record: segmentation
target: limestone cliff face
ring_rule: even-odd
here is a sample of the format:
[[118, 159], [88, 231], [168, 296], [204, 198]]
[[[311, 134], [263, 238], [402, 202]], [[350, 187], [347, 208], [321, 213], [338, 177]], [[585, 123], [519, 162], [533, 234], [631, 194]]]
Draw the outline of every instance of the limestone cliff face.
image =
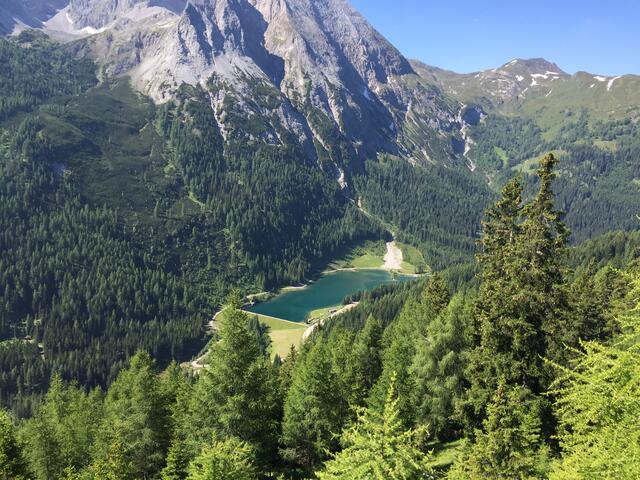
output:
[[[344, 0], [70, 0], [44, 27], [54, 38], [81, 39], [101, 67], [101, 74], [107, 77], [129, 76], [136, 88], [160, 102], [169, 101], [182, 84], [200, 85], [207, 89], [223, 134], [274, 143], [298, 142], [311, 160], [324, 159], [338, 179], [382, 151], [397, 154], [416, 162], [456, 162], [458, 156], [452, 146], [461, 139], [460, 104], [442, 94], [441, 87], [417, 74], [409, 61]], [[243, 128], [237, 118], [260, 119], [260, 128]]]

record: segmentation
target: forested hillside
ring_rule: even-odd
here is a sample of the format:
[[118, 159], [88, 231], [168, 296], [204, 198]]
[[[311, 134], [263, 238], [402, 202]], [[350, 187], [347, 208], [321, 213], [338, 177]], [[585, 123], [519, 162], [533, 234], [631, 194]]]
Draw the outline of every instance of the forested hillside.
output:
[[553, 151], [560, 162], [558, 178], [554, 188], [558, 195], [558, 207], [567, 213], [566, 221], [572, 230], [573, 242], [580, 242], [611, 230], [623, 229], [630, 230], [637, 228], [635, 217], [640, 208], [640, 137], [636, 119], [629, 117], [620, 119], [596, 117], [586, 108], [567, 111], [562, 119], [545, 120], [552, 126], [544, 129], [539, 126], [545, 123], [544, 113], [530, 116], [508, 116], [492, 113], [469, 131], [474, 142], [468, 155], [476, 162], [479, 169], [492, 177], [492, 184], [497, 188], [516, 172], [524, 174], [530, 191], [535, 188], [534, 168], [540, 157], [546, 152]]
[[555, 206], [552, 188], [556, 159], [545, 155], [537, 171], [539, 189], [531, 197], [525, 196], [519, 177], [508, 182], [496, 204], [486, 212], [477, 260], [477, 282], [454, 292], [440, 275], [394, 288], [385, 287], [362, 297], [359, 307], [325, 325], [298, 352], [293, 348], [286, 359], [269, 360], [246, 313], [238, 309], [239, 297], [231, 297], [206, 367], [194, 376], [174, 364], [161, 373], [149, 354], [139, 351], [118, 374], [108, 391], [85, 389], [55, 376], [47, 393], [30, 420], [18, 421], [7, 413], [0, 416], [0, 471], [9, 478], [126, 479], [320, 478], [326, 479], [394, 478], [405, 479], [434, 478], [467, 479], [504, 478], [638, 478], [640, 446], [637, 426], [639, 389], [640, 287], [635, 236], [607, 235], [581, 248], [580, 258], [591, 255], [593, 260], [572, 270], [566, 228]]
[[312, 165], [305, 165], [295, 147], [248, 147], [239, 142], [223, 142], [206, 96], [201, 89], [185, 88], [177, 99], [160, 108], [130, 89], [126, 81], [97, 83], [90, 61], [74, 60], [70, 51], [37, 34], [24, 33], [15, 41], [0, 40], [1, 53], [8, 64], [19, 63], [21, 68], [2, 70], [4, 122], [0, 124], [0, 280], [0, 299], [0, 400], [27, 414], [34, 396], [45, 389], [53, 371], [89, 386], [108, 385], [135, 350], [144, 347], [163, 367], [172, 359], [186, 359], [199, 351], [204, 341], [204, 326], [232, 288], [253, 292], [303, 280], [324, 265], [334, 251], [353, 242], [386, 236], [386, 230], [360, 212], [343, 194], [337, 184]]

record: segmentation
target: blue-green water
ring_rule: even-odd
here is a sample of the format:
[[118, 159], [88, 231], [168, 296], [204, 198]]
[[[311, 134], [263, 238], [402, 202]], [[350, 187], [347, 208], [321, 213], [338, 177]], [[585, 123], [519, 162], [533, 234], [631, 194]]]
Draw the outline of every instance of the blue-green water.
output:
[[343, 270], [325, 274], [317, 281], [303, 289], [288, 291], [281, 294], [266, 302], [259, 303], [247, 309], [252, 312], [298, 322], [303, 322], [311, 311], [341, 304], [344, 297], [363, 290], [370, 290], [383, 284], [409, 280], [413, 277], [396, 275], [395, 277], [385, 270], [373, 269], [360, 269], [358, 270]]

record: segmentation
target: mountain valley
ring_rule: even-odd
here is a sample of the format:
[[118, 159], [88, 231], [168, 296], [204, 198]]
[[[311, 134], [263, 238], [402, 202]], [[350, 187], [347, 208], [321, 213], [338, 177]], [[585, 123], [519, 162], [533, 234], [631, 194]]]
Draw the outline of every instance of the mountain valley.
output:
[[[383, 409], [388, 386], [397, 381], [401, 425], [418, 429], [434, 419], [437, 445], [459, 440], [475, 428], [486, 429], [487, 406], [498, 386], [494, 377], [481, 385], [456, 370], [447, 381], [460, 404], [443, 406], [450, 416], [444, 421], [433, 406], [407, 404], [410, 375], [426, 375], [434, 363], [412, 364], [425, 350], [411, 342], [433, 336], [445, 343], [455, 366], [464, 363], [483, 379], [502, 361], [523, 346], [508, 337], [509, 352], [491, 357], [486, 332], [494, 332], [507, 317], [532, 322], [542, 346], [521, 353], [539, 370], [522, 375], [534, 393], [508, 393], [553, 421], [549, 401], [543, 400], [551, 375], [537, 359], [547, 355], [564, 368], [569, 364], [556, 341], [578, 349], [583, 341], [605, 341], [627, 332], [613, 318], [631, 312], [640, 240], [637, 235], [640, 197], [640, 75], [569, 74], [547, 59], [514, 59], [491, 70], [460, 74], [406, 58], [345, 0], [11, 0], [0, 6], [0, 171], [0, 403], [25, 418], [52, 402], [50, 387], [89, 403], [83, 389], [99, 388], [100, 402], [120, 402], [123, 378], [158, 368], [166, 370], [151, 396], [174, 403], [203, 387], [190, 373], [184, 381], [176, 364], [198, 358], [234, 358], [227, 366], [211, 360], [216, 383], [236, 375], [256, 396], [277, 383], [277, 398], [301, 395], [317, 377], [335, 388], [335, 412], [326, 412], [332, 431], [321, 431], [316, 444], [283, 419], [289, 414], [304, 423], [306, 409], [325, 407], [261, 397], [263, 409], [245, 414], [277, 418], [258, 438], [229, 413], [216, 410], [224, 391], [201, 406], [193, 396], [184, 412], [164, 410], [167, 432], [155, 444], [163, 456], [131, 459], [135, 474], [112, 478], [159, 478], [167, 455], [196, 455], [214, 432], [231, 431], [250, 446], [259, 468], [299, 478], [315, 473], [330, 452], [342, 451], [333, 435], [355, 419], [349, 407]], [[327, 317], [289, 362], [277, 356], [273, 367], [268, 328], [253, 316], [245, 329], [244, 298], [313, 280], [340, 258], [376, 257], [380, 246], [394, 241], [401, 246], [395, 272], [421, 274], [417, 279], [348, 295], [343, 314]], [[569, 326], [560, 334], [544, 323], [560, 309]], [[198, 412], [212, 410], [227, 425], [200, 426]], [[458, 353], [485, 355], [498, 360], [489, 366]], [[120, 443], [90, 444], [103, 457]], [[342, 358], [353, 343], [360, 365]], [[39, 478], [57, 478], [36, 459]], [[231, 319], [212, 322], [225, 304]], [[247, 361], [255, 377], [232, 366]], [[367, 347], [377, 364], [364, 365]], [[227, 344], [255, 359], [238, 358]], [[373, 368], [370, 375], [341, 368]], [[287, 367], [301, 361], [297, 378]], [[68, 464], [89, 471], [83, 459]], [[504, 367], [509, 383], [518, 375]], [[346, 383], [337, 387], [327, 371]], [[425, 340], [433, 356], [442, 352]], [[554, 455], [561, 447], [549, 441]]]

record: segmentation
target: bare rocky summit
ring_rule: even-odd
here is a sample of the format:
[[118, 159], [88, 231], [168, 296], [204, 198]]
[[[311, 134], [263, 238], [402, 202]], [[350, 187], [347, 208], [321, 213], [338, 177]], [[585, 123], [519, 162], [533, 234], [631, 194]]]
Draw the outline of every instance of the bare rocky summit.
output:
[[[42, 28], [58, 40], [81, 42], [100, 66], [102, 75], [108, 77], [128, 76], [136, 88], [159, 102], [170, 101], [183, 83], [203, 86], [208, 92], [223, 135], [242, 135], [251, 140], [259, 139], [271, 143], [297, 141], [311, 159], [328, 158], [337, 178], [348, 178], [348, 172], [358, 165], [347, 165], [347, 158], [370, 158], [381, 152], [400, 154], [415, 162], [456, 161], [455, 141], [461, 141], [459, 104], [443, 96], [439, 87], [419, 76], [409, 61], [344, 0], [94, 0], [72, 0], [43, 22]], [[230, 121], [242, 117], [261, 119], [261, 131], [248, 131]]]
[[46, 0], [13, 0], [8, 7], [0, 7], [0, 28], [5, 34], [25, 28], [41, 28], [58, 41], [73, 42], [97, 61], [103, 78], [130, 77], [133, 86], [159, 103], [173, 99], [183, 84], [202, 87], [208, 94], [223, 137], [277, 144], [297, 143], [309, 159], [330, 170], [343, 185], [349, 184], [349, 173], [361, 167], [361, 161], [383, 152], [400, 155], [412, 163], [438, 163], [473, 166], [466, 156], [473, 141], [468, 135], [468, 127], [479, 122], [485, 112], [513, 110], [526, 103], [562, 93], [564, 84], [597, 94], [595, 86], [611, 89], [617, 78], [570, 76], [554, 64], [543, 59], [515, 59], [498, 68], [462, 75], [408, 60], [344, 0]]

